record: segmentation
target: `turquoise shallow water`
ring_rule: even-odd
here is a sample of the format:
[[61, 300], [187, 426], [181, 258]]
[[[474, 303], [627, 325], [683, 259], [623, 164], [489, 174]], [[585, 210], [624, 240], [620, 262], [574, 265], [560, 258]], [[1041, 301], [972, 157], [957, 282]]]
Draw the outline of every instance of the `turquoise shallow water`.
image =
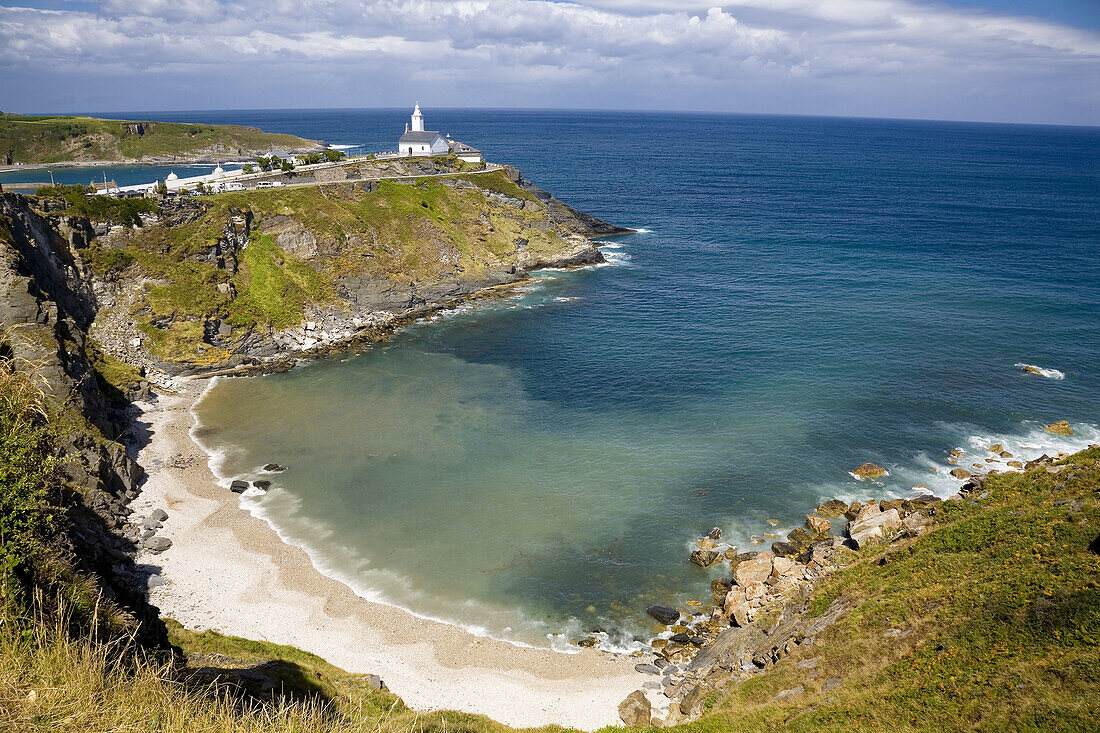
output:
[[[918, 484], [946, 496], [958, 483], [928, 470], [960, 446], [980, 460], [994, 439], [1019, 455], [1099, 441], [1100, 130], [855, 120], [629, 114], [443, 111], [440, 127], [506, 161], [577, 207], [642, 231], [609, 244], [610, 265], [567, 273], [545, 273], [515, 298], [457, 312], [411, 329], [390, 344], [263, 378], [219, 381], [196, 409], [221, 475], [258, 478], [267, 461], [290, 465], [266, 495], [244, 497], [244, 504], [309, 551], [319, 567], [371, 597], [527, 644], [561, 644], [603, 628], [611, 645], [628, 646], [651, 630], [641, 611], [647, 603], [708, 599], [710, 573], [687, 563], [689, 542], [716, 525], [738, 547], [796, 525], [820, 499], [902, 495]], [[392, 113], [226, 113], [227, 120], [382, 149]], [[857, 482], [846, 473], [866, 460], [882, 464], [891, 474], [879, 485]], [[1042, 423], [1068, 418], [1079, 434], [1065, 441], [1041, 432]], [[1024, 374], [1021, 362], [1058, 370], [1061, 380]], [[696, 149], [700, 128], [714, 148]]]

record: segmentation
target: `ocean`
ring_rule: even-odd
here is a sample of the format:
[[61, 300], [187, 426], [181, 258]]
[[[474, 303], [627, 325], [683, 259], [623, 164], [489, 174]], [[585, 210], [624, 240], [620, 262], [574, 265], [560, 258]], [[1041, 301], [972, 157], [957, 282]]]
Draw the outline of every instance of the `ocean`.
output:
[[[220, 476], [271, 479], [272, 490], [241, 502], [362, 595], [518, 643], [563, 648], [590, 636], [608, 648], [639, 648], [653, 631], [644, 606], [710, 600], [709, 581], [721, 572], [689, 564], [690, 544], [715, 526], [740, 550], [765, 549], [823, 500], [910, 495], [916, 485], [946, 497], [960, 484], [946, 475], [949, 449], [967, 450], [961, 465], [984, 461], [993, 442], [1024, 458], [1100, 440], [1100, 129], [856, 119], [557, 111], [439, 110], [424, 109], [428, 125], [483, 150], [489, 160], [516, 164], [526, 177], [582, 211], [640, 231], [604, 243], [608, 264], [577, 271], [539, 273], [513, 298], [460, 309], [408, 329], [392, 342], [261, 378], [218, 380], [195, 409]], [[409, 110], [156, 113], [154, 119], [239, 123], [380, 151], [393, 149]], [[848, 472], [867, 460], [889, 469], [881, 482], [856, 481]], [[1066, 439], [1043, 432], [1042, 425], [1065, 418], [1078, 434]], [[258, 468], [271, 461], [290, 466], [284, 473], [266, 475]], [[1048, 369], [1046, 377], [1023, 372], [1023, 363]]]

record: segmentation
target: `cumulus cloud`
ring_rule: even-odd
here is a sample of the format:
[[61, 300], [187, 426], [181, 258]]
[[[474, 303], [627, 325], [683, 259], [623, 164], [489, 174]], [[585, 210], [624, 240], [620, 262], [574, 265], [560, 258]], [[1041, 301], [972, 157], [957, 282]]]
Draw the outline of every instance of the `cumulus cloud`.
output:
[[[250, 106], [277, 106], [270, 96], [292, 83], [301, 105], [336, 106], [404, 104], [411, 93], [439, 105], [669, 107], [779, 112], [997, 118], [999, 110], [1050, 115], [1050, 95], [1064, 92], [1063, 121], [1099, 122], [1100, 34], [1029, 18], [959, 10], [915, 0], [740, 0], [720, 6], [689, 0], [586, 0], [574, 3], [539, 0], [318, 0], [307, 4], [285, 0], [104, 0], [92, 3], [52, 3], [49, 9], [0, 6], [0, 102], [7, 107], [70, 109], [97, 93], [123, 108], [224, 106], [229, 95]], [[167, 103], [172, 83], [198, 90], [200, 98]], [[196, 75], [205, 75], [206, 87], [196, 84]], [[913, 114], [923, 103], [933, 111]]]

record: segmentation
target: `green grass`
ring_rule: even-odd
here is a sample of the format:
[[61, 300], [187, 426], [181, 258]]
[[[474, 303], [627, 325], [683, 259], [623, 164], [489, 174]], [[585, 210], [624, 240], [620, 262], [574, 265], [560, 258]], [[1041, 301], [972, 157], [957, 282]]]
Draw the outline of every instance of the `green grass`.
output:
[[323, 303], [332, 299], [332, 285], [327, 279], [305, 262], [289, 256], [274, 244], [270, 235], [258, 234], [251, 238], [248, 246], [241, 254], [241, 271], [236, 281], [242, 286], [228, 311], [227, 317], [232, 324], [246, 326], [261, 322], [277, 328], [284, 328], [297, 324], [304, 318], [306, 305], [310, 303]]
[[35, 116], [1, 115], [0, 120], [0, 154], [12, 150], [13, 162], [26, 164], [100, 160], [119, 161], [171, 156], [186, 157], [207, 149], [217, 151], [229, 156], [260, 154], [272, 148], [299, 149], [315, 147], [319, 143], [290, 135], [266, 133], [254, 128], [231, 125], [213, 125], [197, 123], [144, 122], [145, 132], [140, 135], [132, 131], [135, 121], [113, 120], [76, 116]]
[[142, 379], [141, 373], [134, 367], [117, 359], [106, 352], [94, 338], [86, 337], [85, 352], [92, 367], [101, 390], [110, 397], [117, 400], [123, 398], [128, 391], [136, 386]]

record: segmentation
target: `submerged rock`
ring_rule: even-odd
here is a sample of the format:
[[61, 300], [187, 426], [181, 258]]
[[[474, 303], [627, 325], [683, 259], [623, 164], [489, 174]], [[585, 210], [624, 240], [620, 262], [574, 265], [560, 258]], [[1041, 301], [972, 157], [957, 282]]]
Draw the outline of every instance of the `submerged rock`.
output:
[[662, 624], [669, 625], [676, 622], [680, 617], [680, 613], [675, 609], [666, 606], [658, 605], [653, 605], [646, 608], [646, 611], [649, 615]]
[[1048, 425], [1043, 429], [1047, 432], [1060, 435], [1073, 435], [1074, 433], [1067, 420], [1062, 420]]
[[721, 559], [722, 555], [716, 551], [707, 549], [708, 550], [696, 550], [692, 552], [690, 557], [691, 562], [703, 568], [709, 568]]
[[855, 477], [862, 479], [872, 479], [884, 476], [887, 472], [885, 468], [869, 462], [861, 465], [851, 472]]

